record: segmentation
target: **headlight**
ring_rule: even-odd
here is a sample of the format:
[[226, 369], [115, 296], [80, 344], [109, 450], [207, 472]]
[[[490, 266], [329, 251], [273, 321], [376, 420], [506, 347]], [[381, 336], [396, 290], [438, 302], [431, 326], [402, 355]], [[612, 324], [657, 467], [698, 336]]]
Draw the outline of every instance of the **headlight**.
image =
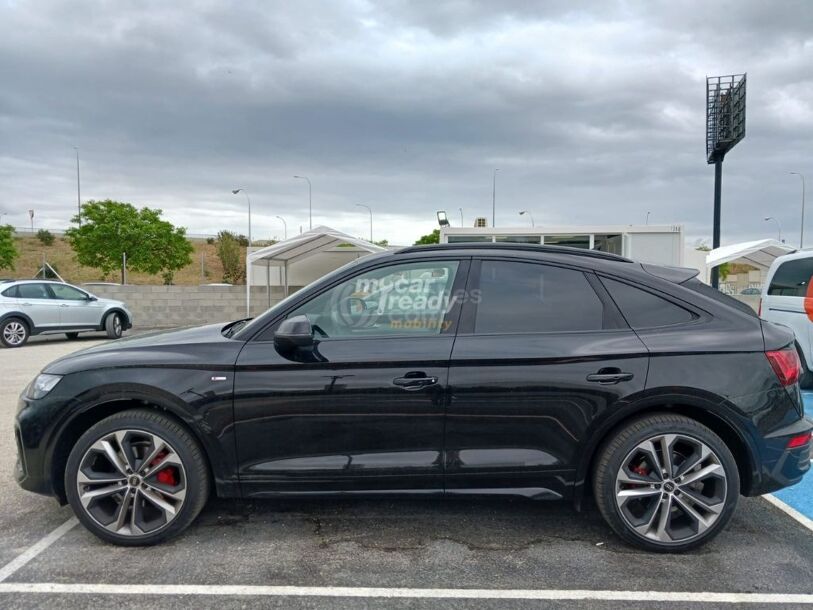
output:
[[39, 374], [28, 386], [25, 393], [27, 398], [34, 399], [40, 399], [47, 395], [58, 383], [61, 380], [62, 376], [49, 374]]

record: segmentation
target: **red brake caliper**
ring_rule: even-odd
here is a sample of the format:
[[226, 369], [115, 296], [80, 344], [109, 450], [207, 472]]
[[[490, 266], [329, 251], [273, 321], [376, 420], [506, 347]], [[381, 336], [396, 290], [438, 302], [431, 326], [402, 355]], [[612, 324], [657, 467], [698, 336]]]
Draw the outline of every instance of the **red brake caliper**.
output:
[[[175, 468], [169, 465], [168, 467], [161, 470], [156, 474], [156, 479], [159, 483], [170, 486], [174, 486], [178, 484]], [[162, 451], [153, 459], [149, 465], [149, 467], [153, 467], [157, 465], [168, 455], [168, 451]]]

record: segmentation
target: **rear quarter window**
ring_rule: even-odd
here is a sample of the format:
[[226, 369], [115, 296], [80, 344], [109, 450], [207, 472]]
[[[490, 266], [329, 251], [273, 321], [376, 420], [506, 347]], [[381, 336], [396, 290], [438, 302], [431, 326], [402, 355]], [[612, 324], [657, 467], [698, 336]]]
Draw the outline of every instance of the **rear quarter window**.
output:
[[790, 260], [781, 264], [777, 269], [772, 278], [768, 290], [768, 295], [800, 297], [805, 297], [813, 272], [813, 258], [802, 258], [800, 259]]
[[6, 289], [0, 293], [3, 297], [12, 298], [17, 298], [17, 286], [13, 286], [11, 287]]
[[647, 291], [622, 282], [601, 277], [601, 280], [630, 326], [634, 329], [642, 329], [669, 326], [690, 322], [695, 319], [695, 315], [690, 311], [654, 294]]

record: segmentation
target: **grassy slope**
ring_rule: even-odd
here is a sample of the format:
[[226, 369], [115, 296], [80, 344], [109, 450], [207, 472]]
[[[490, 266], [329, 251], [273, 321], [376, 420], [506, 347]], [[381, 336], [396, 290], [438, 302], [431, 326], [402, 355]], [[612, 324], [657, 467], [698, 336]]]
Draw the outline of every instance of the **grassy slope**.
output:
[[[41, 265], [44, 253], [46, 259], [67, 282], [79, 284], [84, 282], [107, 281], [119, 282], [119, 272], [114, 272], [104, 277], [100, 270], [79, 265], [69, 244], [60, 237], [55, 237], [54, 242], [51, 246], [45, 246], [34, 236], [19, 236], [14, 238], [20, 257], [15, 261], [15, 270], [0, 270], [0, 277], [20, 279], [33, 277]], [[222, 266], [217, 256], [215, 246], [207, 244], [205, 240], [191, 240], [195, 250], [192, 255], [192, 264], [176, 272], [174, 283], [180, 285], [197, 285], [203, 283], [218, 282], [222, 281]], [[130, 272], [128, 276], [128, 284], [163, 284], [161, 276]], [[201, 254], [204, 258], [204, 268], [208, 273], [208, 277], [201, 279]]]

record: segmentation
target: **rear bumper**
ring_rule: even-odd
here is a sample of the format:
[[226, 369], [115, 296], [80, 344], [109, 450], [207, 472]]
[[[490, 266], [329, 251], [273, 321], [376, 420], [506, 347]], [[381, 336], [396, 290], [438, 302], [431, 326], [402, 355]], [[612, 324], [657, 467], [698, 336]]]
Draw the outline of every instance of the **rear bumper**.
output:
[[759, 483], [747, 492], [748, 496], [762, 495], [798, 483], [811, 468], [812, 447], [810, 442], [798, 447], [787, 449], [789, 439], [813, 430], [813, 421], [804, 417], [797, 422], [776, 431], [769, 436], [765, 437], [762, 453], [761, 477]]

